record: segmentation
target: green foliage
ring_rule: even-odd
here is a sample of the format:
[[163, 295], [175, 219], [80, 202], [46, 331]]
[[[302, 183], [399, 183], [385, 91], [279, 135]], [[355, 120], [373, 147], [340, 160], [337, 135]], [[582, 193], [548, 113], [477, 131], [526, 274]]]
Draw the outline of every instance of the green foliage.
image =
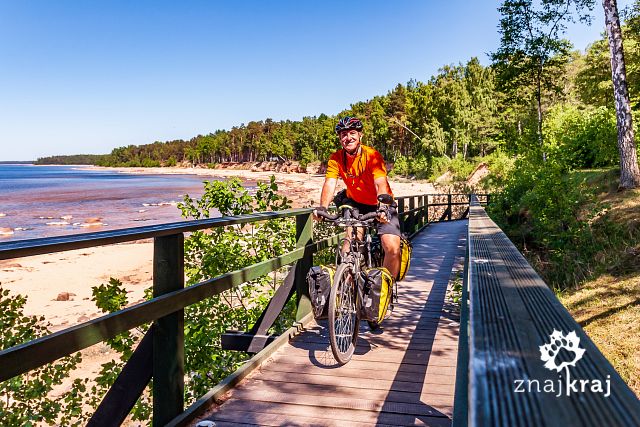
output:
[[451, 287], [449, 291], [449, 296], [451, 300], [455, 305], [459, 306], [462, 298], [463, 284], [462, 273], [458, 271], [455, 276], [451, 282]]
[[[190, 373], [186, 392], [187, 401], [192, 401], [203, 394], [236, 369], [247, 357], [245, 353], [220, 350], [220, 336], [228, 329], [247, 330], [253, 325], [282, 279], [286, 269], [281, 270], [215, 296], [185, 309], [185, 357], [186, 371]], [[194, 232], [185, 242], [185, 269], [189, 285], [284, 254], [295, 247], [295, 222], [290, 219], [279, 219], [244, 226], [240, 225], [213, 229], [208, 232]], [[203, 197], [194, 200], [187, 195], [179, 207], [185, 217], [197, 219], [210, 217], [216, 210], [222, 215], [241, 215], [257, 211], [282, 210], [290, 207], [289, 200], [277, 194], [277, 186], [273, 176], [270, 183], [259, 183], [254, 196], [237, 180], [222, 182], [206, 182]], [[295, 304], [291, 301], [272, 329], [278, 333], [290, 326], [295, 314]]]
[[394, 163], [393, 168], [389, 174], [390, 176], [394, 176], [398, 175], [403, 176], [409, 175], [409, 162], [407, 158], [403, 156], [398, 156]]
[[601, 107], [594, 109], [581, 109], [574, 105], [560, 104], [553, 107], [550, 111], [545, 126], [548, 137], [547, 143], [549, 150], [562, 159], [564, 163], [573, 168], [591, 168], [615, 165], [618, 161], [616, 117], [614, 111], [605, 107]]
[[[82, 411], [82, 403], [85, 397], [87, 379], [77, 379], [65, 388], [61, 386], [63, 382], [82, 360], [79, 352], [24, 374], [0, 383], [0, 424], [4, 426], [26, 426], [40, 423], [64, 425], [81, 425], [85, 423], [88, 415]], [[0, 349], [6, 349], [50, 334], [43, 317], [28, 316], [24, 315], [26, 297], [19, 295], [11, 295], [9, 291], [0, 288]]]
[[508, 155], [501, 150], [497, 150], [489, 155], [484, 157], [480, 160], [488, 165], [490, 172], [490, 174], [483, 178], [481, 182], [482, 187], [487, 191], [492, 193], [500, 190], [505, 184], [515, 167], [516, 158]]
[[[491, 55], [498, 85], [507, 102], [504, 111], [511, 121], [516, 118], [518, 131], [516, 139], [511, 135], [511, 143], [525, 142], [526, 146], [536, 142], [540, 150], [544, 141], [543, 122], [545, 103], [554, 98], [560, 96], [566, 79], [565, 70], [570, 58], [570, 43], [562, 37], [568, 22], [574, 22], [576, 17], [581, 21], [590, 21], [589, 11], [593, 6], [593, 0], [543, 0], [536, 2], [529, 0], [504, 0], [499, 10], [501, 12], [500, 29], [501, 41], [499, 49]], [[518, 149], [521, 153], [526, 147], [519, 146]]]
[[465, 181], [475, 168], [477, 163], [470, 161], [466, 160], [460, 155], [453, 158], [449, 164], [449, 170], [453, 175], [453, 181]]
[[[600, 107], [614, 108], [613, 87], [611, 69], [609, 45], [606, 37], [603, 33], [603, 37], [590, 45], [586, 53], [583, 66], [578, 72], [576, 78], [577, 93], [582, 102]], [[640, 102], [640, 2], [635, 1], [626, 21], [622, 26], [623, 44], [627, 76], [628, 87], [632, 105], [635, 110]]]
[[433, 159], [431, 172], [430, 179], [434, 181], [448, 171], [452, 160], [448, 157], [443, 156], [441, 157], [437, 157]]
[[519, 160], [514, 172], [507, 182], [502, 192], [493, 196], [489, 211], [491, 216], [512, 240], [529, 258], [551, 287], [564, 288], [578, 283], [590, 274], [593, 266], [589, 262], [597, 248], [589, 243], [594, 241], [592, 224], [605, 207], [596, 202], [593, 188], [584, 182], [577, 182], [569, 178], [568, 169], [563, 164], [550, 160], [541, 164], [529, 158]]
[[[87, 403], [95, 409], [109, 389], [114, 383], [122, 369], [133, 353], [135, 346], [147, 331], [150, 326], [144, 325], [138, 328], [124, 332], [111, 339], [107, 340], [106, 344], [119, 355], [119, 360], [112, 360], [103, 364], [91, 388], [91, 394]], [[120, 280], [111, 277], [108, 283], [92, 287], [92, 300], [103, 313], [111, 313], [121, 310], [129, 304], [126, 290]], [[151, 414], [151, 386], [148, 386], [143, 394], [135, 404], [130, 416], [135, 421], [148, 421]]]
[[78, 155], [65, 155], [51, 156], [38, 158], [35, 164], [42, 165], [96, 165], [105, 160], [105, 155], [80, 154]]

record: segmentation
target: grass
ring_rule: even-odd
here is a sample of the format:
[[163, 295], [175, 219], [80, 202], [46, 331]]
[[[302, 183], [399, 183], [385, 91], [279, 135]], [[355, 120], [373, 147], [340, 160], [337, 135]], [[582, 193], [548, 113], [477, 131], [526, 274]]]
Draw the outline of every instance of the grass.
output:
[[[572, 174], [570, 179], [580, 182], [584, 182], [597, 191], [598, 199], [608, 206], [599, 222], [607, 222], [615, 228], [608, 226], [593, 235], [600, 241], [590, 242], [603, 248], [596, 253], [592, 262], [599, 266], [598, 272], [576, 286], [557, 293], [558, 297], [636, 394], [640, 397], [640, 189], [619, 192], [617, 179], [619, 171], [615, 169], [578, 171]], [[594, 222], [594, 228], [599, 228], [598, 224]]]
[[578, 289], [567, 291], [559, 295], [561, 301], [622, 377], [635, 393], [640, 397], [640, 274], [636, 273], [623, 278], [619, 278], [609, 275], [604, 275], [583, 285]]

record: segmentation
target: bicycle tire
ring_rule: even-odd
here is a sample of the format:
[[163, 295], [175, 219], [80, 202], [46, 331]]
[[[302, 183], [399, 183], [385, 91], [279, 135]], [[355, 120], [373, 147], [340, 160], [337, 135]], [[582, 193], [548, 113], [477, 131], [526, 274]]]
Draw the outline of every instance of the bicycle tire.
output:
[[341, 365], [346, 364], [351, 358], [355, 350], [358, 337], [360, 320], [359, 311], [359, 300], [357, 297], [356, 277], [354, 277], [350, 264], [345, 263], [338, 266], [334, 277], [334, 284], [331, 289], [329, 301], [328, 312], [329, 335], [331, 348], [335, 359]]

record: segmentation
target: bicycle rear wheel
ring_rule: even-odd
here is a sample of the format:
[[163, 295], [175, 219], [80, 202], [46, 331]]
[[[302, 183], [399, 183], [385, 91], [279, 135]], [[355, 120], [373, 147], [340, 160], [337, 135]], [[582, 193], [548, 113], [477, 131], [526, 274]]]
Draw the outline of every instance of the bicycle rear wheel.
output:
[[334, 285], [331, 289], [329, 301], [328, 312], [329, 333], [331, 348], [336, 361], [342, 365], [348, 362], [354, 353], [359, 331], [359, 302], [357, 296], [357, 284], [350, 264], [340, 264], [337, 269], [334, 278]]

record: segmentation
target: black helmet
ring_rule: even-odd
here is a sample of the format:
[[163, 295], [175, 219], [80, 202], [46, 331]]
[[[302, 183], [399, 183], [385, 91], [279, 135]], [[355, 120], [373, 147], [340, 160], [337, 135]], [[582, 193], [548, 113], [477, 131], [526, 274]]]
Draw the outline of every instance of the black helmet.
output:
[[363, 127], [362, 122], [358, 119], [354, 117], [346, 116], [340, 120], [336, 126], [335, 129], [336, 134], [339, 134], [341, 131], [354, 129], [358, 131], [362, 131]]

